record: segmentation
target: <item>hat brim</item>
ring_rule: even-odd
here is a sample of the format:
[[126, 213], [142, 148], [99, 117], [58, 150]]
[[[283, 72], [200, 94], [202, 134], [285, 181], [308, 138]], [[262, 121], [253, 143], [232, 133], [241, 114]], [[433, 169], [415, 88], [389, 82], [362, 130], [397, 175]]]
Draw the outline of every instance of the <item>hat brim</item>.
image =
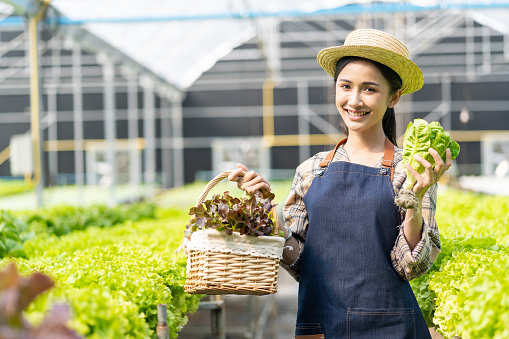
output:
[[400, 77], [402, 81], [402, 94], [408, 94], [416, 91], [423, 87], [424, 81], [422, 72], [418, 66], [409, 59], [395, 52], [379, 47], [359, 45], [350, 45], [346, 46], [339, 46], [326, 48], [320, 51], [317, 56], [317, 60], [321, 67], [330, 75], [334, 78], [337, 62], [342, 58], [348, 56], [353, 56], [360, 57], [376, 61], [389, 67], [395, 71]]

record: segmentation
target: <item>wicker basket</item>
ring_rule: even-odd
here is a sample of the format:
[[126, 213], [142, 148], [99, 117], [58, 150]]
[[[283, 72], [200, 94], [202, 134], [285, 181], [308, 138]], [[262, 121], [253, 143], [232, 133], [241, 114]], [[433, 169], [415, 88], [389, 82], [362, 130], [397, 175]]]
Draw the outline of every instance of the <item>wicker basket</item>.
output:
[[[192, 294], [207, 294], [216, 295], [225, 294], [248, 295], [263, 295], [276, 293], [279, 265], [279, 258], [249, 255], [211, 251], [210, 249], [202, 250], [188, 246], [185, 251], [187, 256], [187, 275], [185, 287], [185, 291]], [[264, 238], [262, 240], [280, 249], [281, 256], [285, 240], [278, 236], [263, 236], [259, 237], [238, 235], [235, 246], [239, 246], [238, 239], [246, 239], [245, 241], [255, 238]], [[212, 179], [204, 189], [197, 201], [196, 206], [200, 205], [213, 186], [229, 175], [231, 171], [226, 171]], [[275, 219], [274, 234], [278, 234], [278, 223], [277, 214], [273, 209], [273, 214]], [[224, 235], [227, 242], [234, 238]], [[203, 231], [197, 231], [191, 237], [191, 243], [194, 235]]]

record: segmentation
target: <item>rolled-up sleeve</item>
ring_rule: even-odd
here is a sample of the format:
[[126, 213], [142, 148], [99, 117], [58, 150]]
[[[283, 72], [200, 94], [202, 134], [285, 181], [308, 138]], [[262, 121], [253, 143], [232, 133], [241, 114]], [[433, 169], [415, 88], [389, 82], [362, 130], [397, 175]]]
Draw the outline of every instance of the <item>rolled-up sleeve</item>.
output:
[[[437, 183], [427, 191], [423, 199], [422, 206], [423, 227], [422, 232], [421, 239], [412, 251], [405, 237], [402, 225], [400, 225], [400, 230], [391, 254], [391, 260], [396, 272], [405, 280], [411, 280], [424, 274], [430, 269], [440, 252], [440, 242], [438, 229], [435, 218], [437, 194]], [[402, 213], [404, 220], [404, 210]]]

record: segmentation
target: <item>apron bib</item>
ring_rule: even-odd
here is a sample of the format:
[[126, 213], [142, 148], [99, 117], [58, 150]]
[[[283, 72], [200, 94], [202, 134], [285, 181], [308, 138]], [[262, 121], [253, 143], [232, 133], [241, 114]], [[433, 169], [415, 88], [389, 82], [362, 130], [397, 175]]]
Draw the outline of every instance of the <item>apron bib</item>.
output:
[[[303, 199], [308, 213], [309, 226], [301, 259], [296, 336], [322, 335], [327, 339], [337, 338], [354, 339], [410, 339], [431, 338], [426, 324], [409, 283], [398, 276], [392, 266], [390, 255], [399, 231], [397, 227], [402, 222], [394, 201], [394, 192], [391, 180], [394, 168], [376, 168], [341, 161], [329, 163], [332, 157], [325, 164], [325, 171], [315, 178]], [[385, 164], [392, 163], [394, 146], [386, 141]]]

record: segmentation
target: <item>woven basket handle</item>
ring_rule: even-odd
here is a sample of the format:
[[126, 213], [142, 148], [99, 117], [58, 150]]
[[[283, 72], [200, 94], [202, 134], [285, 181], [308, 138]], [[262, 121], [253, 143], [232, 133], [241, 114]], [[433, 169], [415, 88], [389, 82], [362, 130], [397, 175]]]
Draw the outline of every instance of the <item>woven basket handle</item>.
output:
[[[197, 207], [203, 202], [210, 191], [211, 189], [224, 179], [227, 178], [232, 171], [231, 170], [229, 171], [225, 171], [215, 177], [205, 186], [196, 202], [195, 206]], [[279, 219], [275, 208], [273, 206], [272, 211], [274, 218], [274, 234], [278, 236], [279, 224]], [[241, 172], [240, 171], [239, 176], [243, 177], [246, 173], [247, 172]]]

